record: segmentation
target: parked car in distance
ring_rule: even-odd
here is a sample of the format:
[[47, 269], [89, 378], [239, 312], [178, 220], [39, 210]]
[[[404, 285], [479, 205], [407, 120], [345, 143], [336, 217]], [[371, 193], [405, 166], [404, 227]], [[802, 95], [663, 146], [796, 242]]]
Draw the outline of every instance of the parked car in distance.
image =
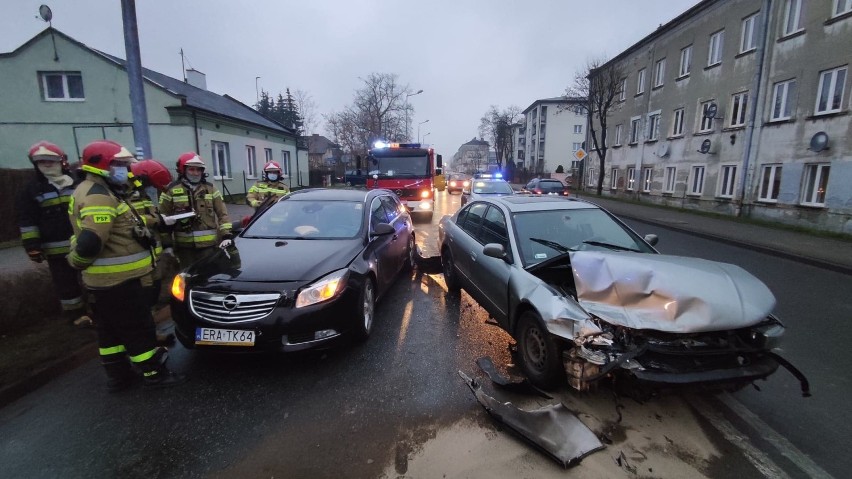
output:
[[307, 189], [291, 193], [257, 215], [234, 240], [234, 247], [222, 249], [186, 269], [174, 278], [170, 305], [177, 338], [187, 348], [235, 351], [276, 351], [287, 352], [326, 347], [346, 336], [362, 340], [369, 336], [373, 328], [375, 302], [387, 292], [401, 271], [414, 267], [416, 255], [414, 230], [408, 213], [397, 197], [389, 190]]
[[555, 195], [568, 196], [570, 193], [568, 187], [560, 181], [556, 179], [538, 178], [534, 178], [527, 183], [524, 188], [524, 192], [534, 195]]
[[368, 178], [366, 170], [347, 170], [342, 177], [337, 177], [337, 182], [344, 184], [347, 186], [356, 186], [365, 185]]
[[463, 174], [459, 174], [451, 174], [447, 179], [447, 184], [446, 189], [449, 194], [453, 194], [455, 192], [461, 193], [464, 188], [470, 184], [470, 176]]
[[641, 237], [614, 216], [590, 202], [557, 196], [515, 196], [480, 198], [439, 221], [438, 240], [446, 286], [451, 293], [463, 288], [517, 341], [519, 365], [533, 385], [549, 389], [566, 380], [576, 390], [589, 390], [600, 378], [616, 376], [616, 383], [640, 390], [645, 386], [697, 385], [735, 389], [773, 374], [781, 364], [795, 374], [807, 391], [807, 381], [793, 366], [773, 353], [785, 328], [772, 313], [776, 298], [762, 282], [738, 266], [694, 258], [661, 255], [654, 248], [656, 235]]
[[496, 196], [502, 196], [513, 195], [514, 191], [509, 183], [501, 179], [491, 178], [472, 179], [470, 185], [462, 190], [461, 203], [462, 207], [469, 202], [483, 197]]

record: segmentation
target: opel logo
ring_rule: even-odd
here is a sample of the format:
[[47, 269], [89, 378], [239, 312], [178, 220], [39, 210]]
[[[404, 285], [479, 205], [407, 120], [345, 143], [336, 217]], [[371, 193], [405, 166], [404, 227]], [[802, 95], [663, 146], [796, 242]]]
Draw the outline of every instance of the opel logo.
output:
[[225, 309], [229, 311], [236, 309], [239, 305], [239, 300], [233, 295], [228, 295], [222, 300], [222, 304]]
[[403, 195], [403, 191], [401, 190], [397, 190], [396, 189], [395, 194], [400, 197]]

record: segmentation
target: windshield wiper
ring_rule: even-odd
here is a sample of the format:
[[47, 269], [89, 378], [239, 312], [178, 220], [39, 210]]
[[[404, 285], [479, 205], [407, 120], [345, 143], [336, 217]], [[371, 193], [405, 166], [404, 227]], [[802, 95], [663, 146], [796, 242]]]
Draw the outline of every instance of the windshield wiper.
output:
[[598, 246], [608, 248], [614, 250], [624, 251], [641, 252], [637, 249], [609, 243], [596, 241], [583, 241], [583, 244], [586, 244], [594, 246]]
[[566, 253], [574, 250], [554, 241], [538, 238], [529, 238], [529, 240], [539, 243], [552, 248], [562, 253]]

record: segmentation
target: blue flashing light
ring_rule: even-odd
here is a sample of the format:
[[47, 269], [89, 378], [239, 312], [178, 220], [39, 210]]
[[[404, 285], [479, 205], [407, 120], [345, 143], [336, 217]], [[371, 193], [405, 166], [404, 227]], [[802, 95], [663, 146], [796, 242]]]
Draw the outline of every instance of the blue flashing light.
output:
[[495, 178], [502, 179], [503, 177], [502, 173], [497, 172], [495, 175]]
[[375, 147], [373, 148], [387, 148], [389, 145], [386, 143], [382, 141], [376, 141], [373, 146]]

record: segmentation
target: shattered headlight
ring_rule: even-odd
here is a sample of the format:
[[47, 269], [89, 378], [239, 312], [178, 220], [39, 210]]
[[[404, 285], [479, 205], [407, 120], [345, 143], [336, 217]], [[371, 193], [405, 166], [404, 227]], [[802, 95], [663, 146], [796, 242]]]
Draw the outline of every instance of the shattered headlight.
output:
[[755, 326], [749, 332], [749, 339], [752, 345], [765, 350], [771, 350], [780, 346], [781, 338], [785, 332], [785, 328], [781, 322], [775, 317], [770, 315], [768, 319], [762, 323]]

